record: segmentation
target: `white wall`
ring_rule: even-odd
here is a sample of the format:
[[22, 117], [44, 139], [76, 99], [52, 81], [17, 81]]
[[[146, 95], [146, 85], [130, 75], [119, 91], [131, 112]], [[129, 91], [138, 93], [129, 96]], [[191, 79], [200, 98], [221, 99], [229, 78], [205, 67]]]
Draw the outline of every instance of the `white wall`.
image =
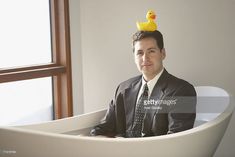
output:
[[71, 0], [69, 1], [70, 5], [70, 20], [71, 26], [70, 24], [71, 40], [71, 54], [72, 60], [71, 58], [72, 66], [72, 75], [73, 95], [73, 105], [74, 115], [76, 115], [84, 113], [84, 108], [83, 86], [83, 64], [81, 49], [81, 31], [80, 26], [81, 28], [80, 19], [80, 1], [78, 0]]
[[[122, 1], [114, 0], [70, 0], [71, 14], [71, 21], [73, 68], [73, 76], [75, 113], [90, 112], [106, 107], [113, 96], [115, 89], [120, 82], [138, 74], [133, 59], [131, 45], [131, 35], [137, 30], [135, 24], [136, 20], [145, 21], [145, 14], [148, 9], [154, 9], [157, 13], [158, 17], [157, 22], [159, 26], [159, 30], [163, 33], [165, 41], [165, 46], [167, 53], [167, 57], [164, 63], [166, 68], [169, 72], [190, 82], [194, 85], [209, 85], [222, 87], [235, 96], [235, 89], [233, 85], [235, 78], [235, 63], [233, 65], [235, 45], [235, 22], [234, 18], [235, 12], [235, 0], [134, 0]], [[235, 155], [235, 150], [232, 148], [235, 143], [235, 136], [233, 136], [235, 125], [235, 116], [233, 116], [227, 131], [216, 153], [215, 157], [219, 157], [223, 156], [228, 157]]]

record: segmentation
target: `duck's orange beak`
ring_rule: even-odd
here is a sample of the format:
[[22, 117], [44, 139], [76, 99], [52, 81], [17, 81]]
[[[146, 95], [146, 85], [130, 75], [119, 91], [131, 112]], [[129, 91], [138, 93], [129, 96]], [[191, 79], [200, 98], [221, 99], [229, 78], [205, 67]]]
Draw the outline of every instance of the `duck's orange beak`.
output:
[[156, 17], [156, 15], [151, 15], [150, 17], [151, 19], [155, 19]]

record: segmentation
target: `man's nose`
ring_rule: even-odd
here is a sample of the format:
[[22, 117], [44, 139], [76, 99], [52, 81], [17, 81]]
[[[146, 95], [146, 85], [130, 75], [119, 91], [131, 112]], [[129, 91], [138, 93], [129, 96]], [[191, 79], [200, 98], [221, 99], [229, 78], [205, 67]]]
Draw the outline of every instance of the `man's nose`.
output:
[[149, 59], [149, 53], [145, 52], [143, 56], [143, 61], [145, 61]]

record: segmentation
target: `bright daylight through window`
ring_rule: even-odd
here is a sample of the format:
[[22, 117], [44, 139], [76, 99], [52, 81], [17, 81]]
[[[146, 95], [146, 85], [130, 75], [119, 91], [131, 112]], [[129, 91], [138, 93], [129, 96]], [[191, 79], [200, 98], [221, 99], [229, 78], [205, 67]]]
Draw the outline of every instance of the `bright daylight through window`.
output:
[[[49, 0], [0, 0], [0, 17], [1, 21], [0, 30], [0, 70], [7, 68], [18, 67], [51, 63], [52, 61], [51, 39], [50, 10]], [[16, 125], [44, 121], [53, 119], [53, 106], [52, 77], [47, 77], [43, 78], [40, 78], [28, 80], [24, 80], [6, 83], [0, 83], [0, 125]]]

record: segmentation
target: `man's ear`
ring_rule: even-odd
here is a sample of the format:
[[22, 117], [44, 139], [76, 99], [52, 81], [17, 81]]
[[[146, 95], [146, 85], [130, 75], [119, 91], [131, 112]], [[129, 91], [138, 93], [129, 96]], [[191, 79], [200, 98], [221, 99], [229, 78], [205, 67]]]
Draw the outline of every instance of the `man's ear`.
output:
[[164, 60], [166, 56], [166, 53], [165, 48], [162, 48], [161, 51], [162, 56], [162, 60]]

